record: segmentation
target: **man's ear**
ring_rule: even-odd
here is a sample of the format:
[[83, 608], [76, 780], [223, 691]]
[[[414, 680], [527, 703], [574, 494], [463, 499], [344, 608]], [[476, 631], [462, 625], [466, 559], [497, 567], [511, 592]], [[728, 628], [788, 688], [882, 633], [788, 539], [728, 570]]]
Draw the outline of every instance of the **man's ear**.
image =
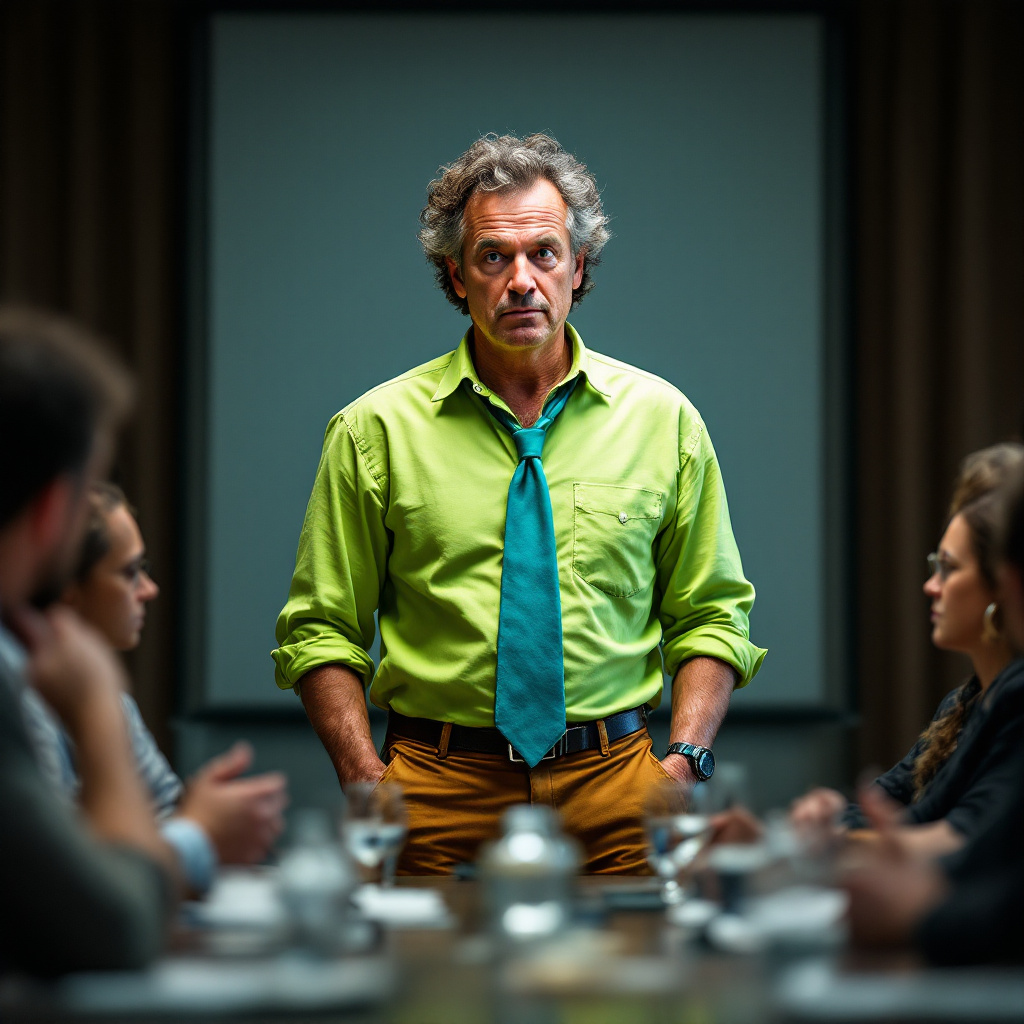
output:
[[28, 523], [32, 542], [41, 550], [51, 550], [62, 545], [68, 532], [73, 526], [75, 506], [80, 497], [80, 486], [66, 474], [62, 474], [46, 484], [31, 501], [28, 510]]
[[462, 279], [461, 271], [455, 261], [449, 257], [445, 257], [449, 275], [456, 295], [460, 298], [465, 299], [467, 295], [466, 289]]
[[583, 276], [586, 252], [585, 246], [576, 254], [575, 261], [575, 268], [573, 278], [573, 290], [579, 288], [582, 282]]

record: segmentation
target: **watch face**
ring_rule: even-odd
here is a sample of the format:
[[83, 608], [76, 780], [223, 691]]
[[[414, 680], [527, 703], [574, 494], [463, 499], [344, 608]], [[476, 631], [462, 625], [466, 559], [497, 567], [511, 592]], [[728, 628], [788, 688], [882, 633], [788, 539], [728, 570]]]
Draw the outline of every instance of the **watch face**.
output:
[[704, 779], [710, 778], [714, 772], [715, 766], [715, 761], [713, 753], [707, 749], [703, 749], [700, 753], [695, 756], [694, 760], [697, 771]]

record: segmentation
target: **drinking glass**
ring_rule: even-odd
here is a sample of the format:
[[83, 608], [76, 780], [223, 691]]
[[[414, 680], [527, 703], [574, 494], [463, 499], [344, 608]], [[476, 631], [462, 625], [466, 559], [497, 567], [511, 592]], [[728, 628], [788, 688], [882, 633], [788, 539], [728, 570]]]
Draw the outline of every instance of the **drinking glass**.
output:
[[713, 814], [739, 807], [747, 809], [750, 805], [747, 767], [743, 764], [738, 762], [721, 762], [716, 765], [713, 777], [707, 784], [710, 804], [709, 812]]
[[380, 884], [387, 887], [393, 884], [396, 861], [407, 835], [407, 821], [401, 787], [396, 784], [386, 782], [375, 785], [370, 783], [354, 783], [344, 789], [347, 802], [342, 828], [342, 837], [349, 854], [362, 867], [380, 876]]
[[661, 880], [661, 897], [666, 906], [681, 903], [687, 896], [678, 880], [678, 875], [692, 864], [709, 839], [711, 830], [710, 817], [706, 809], [707, 791], [700, 785], [693, 787], [666, 780], [653, 787], [648, 796], [645, 808], [645, 824], [648, 843], [648, 860]]

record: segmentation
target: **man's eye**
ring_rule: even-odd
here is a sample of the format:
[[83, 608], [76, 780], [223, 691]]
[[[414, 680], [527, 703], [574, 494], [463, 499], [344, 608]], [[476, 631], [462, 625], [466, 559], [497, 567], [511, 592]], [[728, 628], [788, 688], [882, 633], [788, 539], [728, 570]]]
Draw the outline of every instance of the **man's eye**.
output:
[[137, 585], [144, 573], [149, 575], [150, 571], [150, 564], [148, 560], [144, 558], [136, 562], [133, 562], [121, 568], [120, 573], [127, 581], [133, 585]]
[[485, 262], [494, 263], [498, 263], [501, 259], [501, 254], [492, 251], [485, 254], [484, 258]]
[[537, 254], [539, 258], [544, 259], [548, 259], [553, 258], [555, 254], [553, 250], [547, 247], [543, 247], [538, 250]]

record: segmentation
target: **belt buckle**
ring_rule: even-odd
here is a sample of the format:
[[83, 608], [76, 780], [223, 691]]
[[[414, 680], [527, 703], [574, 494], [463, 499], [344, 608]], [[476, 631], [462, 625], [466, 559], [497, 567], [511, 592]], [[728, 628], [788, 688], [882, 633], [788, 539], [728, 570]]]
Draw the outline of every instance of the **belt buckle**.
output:
[[[565, 732], [556, 743], [547, 753], [542, 756], [541, 761], [550, 760], [555, 758], [565, 751], [559, 749], [565, 738]], [[508, 742], [508, 755], [510, 762], [517, 763], [526, 763], [524, 758], [518, 756], [512, 744]]]

